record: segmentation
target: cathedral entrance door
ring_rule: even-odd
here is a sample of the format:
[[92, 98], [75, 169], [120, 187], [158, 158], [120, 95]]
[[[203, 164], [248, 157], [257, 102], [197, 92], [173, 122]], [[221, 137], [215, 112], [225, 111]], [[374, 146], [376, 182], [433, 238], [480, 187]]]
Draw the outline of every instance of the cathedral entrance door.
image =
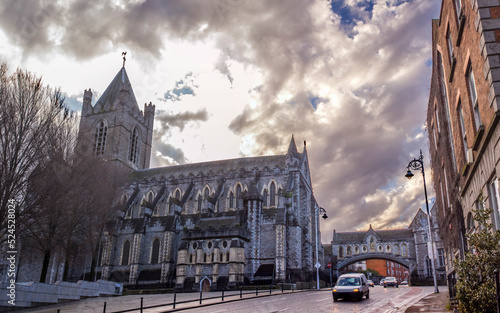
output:
[[205, 278], [202, 282], [202, 292], [209, 292], [210, 290], [210, 286], [211, 284], [209, 279], [207, 278]]

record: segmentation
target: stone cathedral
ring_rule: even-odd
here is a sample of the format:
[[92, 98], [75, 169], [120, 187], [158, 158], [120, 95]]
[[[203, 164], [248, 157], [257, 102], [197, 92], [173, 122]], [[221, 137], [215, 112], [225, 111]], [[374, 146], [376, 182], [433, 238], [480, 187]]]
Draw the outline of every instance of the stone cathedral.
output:
[[[228, 288], [238, 285], [265, 282], [307, 281], [312, 275], [316, 261], [316, 239], [321, 237], [314, 220], [318, 209], [312, 186], [306, 147], [299, 153], [293, 135], [285, 154], [268, 156], [242, 158], [155, 168], [149, 168], [155, 110], [154, 104], [145, 104], [143, 112], [139, 108], [124, 66], [123, 66], [97, 102], [92, 106], [92, 92], [85, 89], [79, 136], [78, 149], [122, 164], [132, 169], [128, 182], [117, 197], [118, 221], [102, 239], [98, 269], [102, 278], [122, 282], [128, 285], [161, 285], [190, 290], [201, 288]], [[323, 252], [319, 241], [319, 257], [322, 264]]]

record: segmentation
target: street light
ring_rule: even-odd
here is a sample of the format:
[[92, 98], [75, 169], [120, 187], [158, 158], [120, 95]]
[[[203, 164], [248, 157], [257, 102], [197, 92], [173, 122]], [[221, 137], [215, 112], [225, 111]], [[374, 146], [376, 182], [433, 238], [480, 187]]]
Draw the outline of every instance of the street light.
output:
[[325, 221], [328, 217], [325, 209], [320, 207], [317, 207], [315, 211], [316, 215], [315, 214], [316, 228], [316, 257], [317, 261], [315, 266], [317, 270], [317, 287], [318, 291], [320, 289], [319, 282], [319, 269], [321, 265], [319, 262], [318, 242], [318, 236], [319, 232], [318, 225], [319, 213], [324, 213], [322, 217]]
[[430, 257], [432, 269], [434, 284], [434, 292], [439, 294], [439, 290], [437, 285], [437, 281], [434, 260], [434, 249], [432, 233], [431, 224], [430, 214], [428, 202], [426, 186], [422, 150], [420, 150], [420, 155], [418, 159], [414, 159], [408, 164], [407, 169], [407, 174], [404, 176], [410, 180], [414, 175], [411, 171], [411, 169], [416, 170], [421, 170], [423, 178], [424, 191], [426, 204], [427, 213], [428, 221], [428, 230], [429, 234], [428, 239], [429, 237], [428, 246], [430, 243], [430, 249], [427, 250], [431, 251], [431, 257]]

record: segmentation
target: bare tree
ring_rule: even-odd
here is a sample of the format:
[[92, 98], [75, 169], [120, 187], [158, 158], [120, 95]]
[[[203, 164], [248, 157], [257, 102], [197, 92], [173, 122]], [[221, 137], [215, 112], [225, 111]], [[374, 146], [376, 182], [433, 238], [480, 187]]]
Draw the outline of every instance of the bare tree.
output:
[[25, 207], [26, 194], [29, 178], [35, 176], [34, 168], [43, 167], [48, 158], [47, 153], [50, 149], [52, 137], [67, 121], [71, 116], [70, 112], [64, 105], [64, 99], [59, 91], [43, 85], [41, 79], [28, 72], [18, 69], [10, 77], [7, 73], [8, 67], [3, 62], [0, 66], [0, 244], [5, 241], [8, 206], [9, 201], [15, 200], [19, 210], [16, 214], [16, 224], [22, 220]]

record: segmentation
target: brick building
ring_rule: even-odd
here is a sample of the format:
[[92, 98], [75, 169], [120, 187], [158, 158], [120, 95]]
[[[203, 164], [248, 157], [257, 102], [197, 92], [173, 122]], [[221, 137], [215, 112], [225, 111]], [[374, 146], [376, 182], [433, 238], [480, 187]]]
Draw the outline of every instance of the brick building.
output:
[[367, 269], [373, 270], [378, 272], [380, 276], [391, 277], [395, 277], [400, 284], [403, 280], [408, 280], [409, 276], [409, 270], [405, 267], [398, 263], [390, 261], [379, 259], [372, 259], [366, 261], [366, 265]]
[[439, 18], [432, 21], [432, 49], [433, 67], [427, 117], [432, 173], [437, 200], [439, 224], [441, 234], [444, 241], [447, 274], [450, 296], [454, 296], [455, 273], [453, 259], [463, 257], [463, 253], [467, 248], [464, 234], [474, 231], [474, 223], [471, 210], [478, 207], [493, 208], [492, 221], [496, 228], [500, 227], [499, 205], [499, 186], [497, 165], [500, 157], [497, 143], [500, 138], [499, 118], [500, 72], [500, 2], [496, 0], [443, 0]]

